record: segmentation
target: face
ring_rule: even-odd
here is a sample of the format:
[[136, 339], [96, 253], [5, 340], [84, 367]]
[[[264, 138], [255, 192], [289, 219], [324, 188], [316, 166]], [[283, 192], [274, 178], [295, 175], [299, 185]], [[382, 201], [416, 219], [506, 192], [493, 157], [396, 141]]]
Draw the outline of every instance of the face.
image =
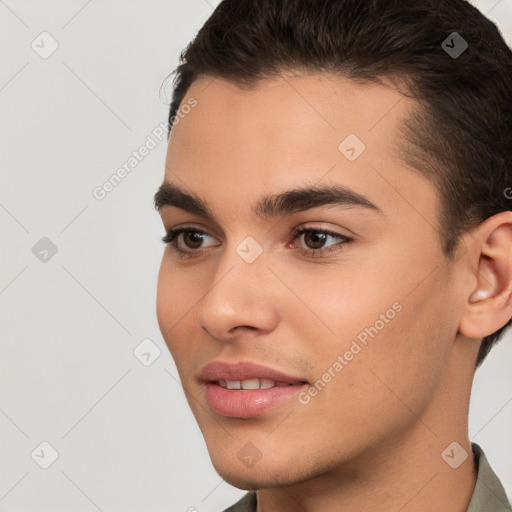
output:
[[249, 91], [219, 79], [201, 78], [192, 85], [181, 105], [189, 104], [173, 129], [169, 142], [164, 182], [175, 187], [159, 194], [160, 213], [166, 231], [185, 228], [166, 245], [160, 268], [157, 297], [157, 314], [161, 332], [175, 361], [189, 403], [205, 439], [214, 467], [225, 480], [243, 489], [279, 486], [310, 479], [363, 459], [365, 454], [414, 430], [419, 418], [433, 408], [448, 367], [457, 323], [450, 290], [454, 279], [452, 269], [441, 253], [437, 222], [439, 203], [434, 187], [397, 157], [400, 122], [412, 112], [412, 101], [384, 85], [362, 85], [321, 74], [264, 81]]

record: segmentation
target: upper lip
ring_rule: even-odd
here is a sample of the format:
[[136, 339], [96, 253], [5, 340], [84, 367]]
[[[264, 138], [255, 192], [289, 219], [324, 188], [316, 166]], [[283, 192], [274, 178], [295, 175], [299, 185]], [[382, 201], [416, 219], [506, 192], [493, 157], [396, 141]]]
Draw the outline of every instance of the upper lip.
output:
[[202, 369], [199, 378], [204, 381], [213, 382], [221, 380], [228, 381], [240, 381], [258, 378], [272, 380], [276, 382], [284, 382], [292, 384], [303, 384], [307, 382], [305, 379], [288, 375], [280, 371], [260, 365], [247, 362], [229, 363], [227, 362], [215, 361], [208, 364]]

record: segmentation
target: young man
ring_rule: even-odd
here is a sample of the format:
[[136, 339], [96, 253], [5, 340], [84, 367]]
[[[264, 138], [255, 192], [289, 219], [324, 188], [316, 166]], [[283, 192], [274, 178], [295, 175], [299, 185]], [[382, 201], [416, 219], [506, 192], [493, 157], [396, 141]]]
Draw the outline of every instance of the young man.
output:
[[203, 434], [215, 469], [228, 483], [250, 492], [229, 511], [510, 512], [504, 490], [479, 447], [468, 439], [468, 408], [474, 371], [508, 326], [512, 315], [512, 178], [512, 55], [495, 25], [464, 0], [224, 0], [181, 56], [169, 118], [170, 135], [164, 181], [154, 199], [167, 233], [157, 292], [157, 314], [161, 331], [177, 366], [186, 396]]

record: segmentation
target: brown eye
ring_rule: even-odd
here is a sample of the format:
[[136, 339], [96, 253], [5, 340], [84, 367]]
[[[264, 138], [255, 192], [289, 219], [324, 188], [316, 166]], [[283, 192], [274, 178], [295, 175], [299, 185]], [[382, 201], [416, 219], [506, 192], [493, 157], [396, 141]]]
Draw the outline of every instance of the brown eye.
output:
[[184, 242], [187, 247], [191, 249], [196, 249], [200, 248], [202, 242], [203, 242], [205, 234], [195, 231], [187, 231], [182, 233]]
[[[304, 255], [314, 257], [322, 256], [328, 253], [334, 253], [344, 248], [344, 246], [353, 241], [353, 239], [344, 235], [328, 230], [318, 228], [302, 227], [293, 230], [294, 239], [303, 239], [302, 247], [297, 247], [304, 250]], [[333, 239], [335, 243], [329, 243], [329, 239]]]
[[304, 240], [309, 249], [319, 249], [325, 244], [327, 237], [324, 233], [317, 231], [309, 231], [304, 234]]
[[162, 242], [171, 246], [178, 255], [181, 256], [190, 255], [190, 256], [201, 253], [206, 248], [216, 244], [202, 245], [207, 237], [214, 238], [201, 230], [183, 227], [169, 230], [163, 238], [162, 236]]

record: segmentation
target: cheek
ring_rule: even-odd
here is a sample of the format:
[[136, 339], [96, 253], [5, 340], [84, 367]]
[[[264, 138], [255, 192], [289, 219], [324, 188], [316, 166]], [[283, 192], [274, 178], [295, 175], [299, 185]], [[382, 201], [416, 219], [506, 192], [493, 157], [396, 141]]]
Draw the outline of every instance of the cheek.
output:
[[393, 394], [385, 386], [411, 397], [414, 387], [419, 394], [428, 392], [428, 386], [433, 387], [446, 367], [455, 333], [454, 312], [449, 293], [450, 277], [433, 250], [423, 251], [422, 256], [404, 251], [390, 251], [393, 257], [375, 259], [374, 265], [349, 263], [327, 277], [325, 270], [308, 273], [295, 282], [297, 295], [304, 298], [310, 310], [291, 308], [285, 313], [293, 320], [298, 337], [306, 344], [301, 347], [308, 354], [315, 369], [316, 377], [320, 377], [342, 357], [343, 370], [338, 372], [343, 378], [333, 379], [344, 388], [353, 387], [360, 397], [366, 396], [365, 400]]
[[194, 292], [197, 287], [197, 278], [190, 277], [188, 278], [181, 272], [176, 272], [176, 266], [171, 264], [166, 254], [164, 253], [158, 276], [156, 303], [156, 311], [159, 327], [163, 337], [173, 357], [175, 356], [181, 344], [176, 342], [184, 340], [186, 325], [191, 319], [190, 313], [194, 305], [200, 298], [199, 292]]
[[[363, 313], [363, 302], [358, 303], [360, 309], [351, 307], [347, 314], [347, 322], [350, 326], [350, 335], [344, 336], [341, 342], [343, 349], [336, 352], [344, 354], [346, 350], [352, 359], [344, 368], [331, 392], [344, 397], [342, 408], [349, 411], [355, 424], [364, 427], [365, 414], [372, 410], [382, 424], [398, 425], [414, 419], [406, 405], [419, 414], [424, 411], [435, 395], [437, 384], [443, 380], [443, 376], [448, 367], [455, 332], [453, 328], [453, 309], [450, 305], [449, 294], [445, 289], [450, 285], [445, 276], [435, 272], [413, 291], [412, 280], [397, 280], [395, 288], [390, 292], [389, 286], [373, 289], [373, 299], [366, 302], [367, 308]], [[394, 303], [400, 305], [390, 314], [387, 308]], [[381, 313], [384, 313], [384, 320], [379, 321]], [[334, 360], [332, 352], [327, 359]], [[354, 348], [354, 341], [359, 348]], [[331, 395], [332, 401], [337, 398]]]
[[171, 327], [173, 323], [173, 319], [176, 314], [175, 311], [175, 306], [176, 302], [173, 291], [170, 269], [165, 261], [166, 257], [165, 252], [160, 266], [158, 277], [156, 303], [156, 309], [158, 324], [165, 339], [166, 333]]
[[373, 270], [374, 265], [366, 265], [355, 262], [343, 262], [336, 268], [320, 268], [294, 275], [291, 270], [288, 275], [283, 274], [283, 280], [288, 283], [295, 296], [288, 293], [288, 298], [280, 302], [283, 316], [286, 320], [286, 324], [296, 331], [295, 339], [306, 342], [302, 349], [310, 352], [313, 341], [315, 350], [313, 356], [320, 372], [326, 364], [350, 349], [353, 341], [358, 340], [362, 346], [373, 338], [382, 338], [384, 333], [394, 324], [398, 322], [403, 308], [400, 303], [401, 293], [395, 289], [395, 283], [386, 278], [390, 273], [383, 271], [377, 274]]

